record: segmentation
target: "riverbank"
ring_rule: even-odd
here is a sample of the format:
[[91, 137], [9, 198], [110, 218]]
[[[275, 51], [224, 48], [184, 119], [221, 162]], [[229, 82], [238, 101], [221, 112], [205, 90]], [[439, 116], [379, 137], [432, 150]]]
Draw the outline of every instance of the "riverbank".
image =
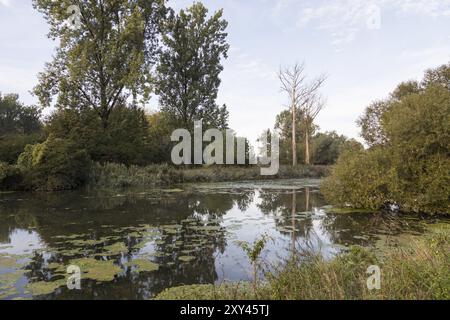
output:
[[210, 182], [222, 182], [252, 180], [293, 179], [310, 178], [322, 178], [328, 175], [330, 170], [330, 166], [298, 166], [294, 168], [290, 166], [281, 166], [277, 175], [271, 176], [262, 176], [258, 166], [219, 166], [187, 167], [177, 167], [166, 165], [152, 165], [143, 167], [135, 166], [128, 166], [110, 163], [102, 165], [97, 163], [92, 166], [87, 185], [88, 187], [103, 188], [146, 187], [153, 187], [168, 186], [183, 183]]
[[[450, 262], [450, 229], [448, 225], [444, 225], [440, 229], [434, 230], [429, 234], [420, 238], [412, 237], [406, 246], [393, 245], [385, 248], [381, 251], [359, 247], [353, 247], [347, 252], [339, 255], [332, 260], [326, 261], [320, 256], [302, 254], [301, 258], [295, 258], [289, 261], [277, 271], [266, 274], [266, 281], [255, 288], [249, 282], [239, 283], [228, 283], [216, 286], [212, 285], [197, 285], [176, 287], [167, 289], [158, 295], [155, 299], [164, 300], [184, 299], [195, 300], [245, 300], [249, 299], [272, 300], [303, 300], [330, 299], [334, 300], [405, 299], [421, 300], [434, 299], [446, 300], [450, 299], [450, 271], [448, 267]], [[380, 266], [381, 274], [380, 290], [368, 290], [367, 280], [370, 275], [366, 273], [367, 268], [372, 265]]]

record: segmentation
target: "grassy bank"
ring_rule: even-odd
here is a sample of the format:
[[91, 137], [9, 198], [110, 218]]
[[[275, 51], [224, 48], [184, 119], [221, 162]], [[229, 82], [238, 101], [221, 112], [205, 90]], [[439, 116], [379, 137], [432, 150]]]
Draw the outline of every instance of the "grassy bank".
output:
[[142, 167], [136, 166], [128, 166], [110, 163], [102, 165], [98, 164], [94, 164], [88, 180], [88, 186], [97, 188], [147, 186], [165, 186], [182, 183], [203, 182], [218, 182], [248, 180], [263, 180], [289, 178], [321, 178], [328, 175], [329, 167], [325, 166], [299, 166], [295, 168], [288, 166], [281, 166], [277, 175], [271, 176], [262, 176], [260, 173], [260, 168], [255, 166], [228, 166], [178, 167], [166, 165], [154, 165]]
[[[287, 263], [277, 271], [266, 275], [266, 281], [258, 286], [255, 291], [249, 283], [229, 283], [218, 286], [210, 285], [197, 285], [172, 288], [166, 290], [156, 297], [156, 299], [219, 299], [243, 300], [250, 299], [275, 300], [362, 299], [450, 299], [450, 229], [446, 227], [422, 238], [411, 240], [407, 247], [390, 247], [381, 255], [370, 250], [359, 247], [354, 247], [348, 252], [340, 255], [330, 261], [326, 261], [315, 255], [302, 256], [301, 259], [295, 258]], [[381, 269], [381, 289], [369, 291], [366, 284], [369, 275], [365, 272], [370, 265], [378, 265]]]

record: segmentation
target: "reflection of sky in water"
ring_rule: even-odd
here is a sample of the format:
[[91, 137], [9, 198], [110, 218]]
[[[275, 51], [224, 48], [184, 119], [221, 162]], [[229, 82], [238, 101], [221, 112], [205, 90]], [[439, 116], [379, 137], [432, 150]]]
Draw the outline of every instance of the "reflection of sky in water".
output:
[[[105, 260], [114, 259], [124, 270], [108, 290], [101, 287], [97, 293], [104, 298], [117, 298], [115, 292], [125, 294], [127, 298], [147, 298], [170, 286], [197, 283], [248, 280], [252, 278], [252, 267], [246, 254], [237, 241], [244, 241], [251, 244], [265, 234], [270, 238], [261, 255], [262, 261], [276, 266], [291, 256], [293, 247], [297, 252], [305, 250], [319, 253], [327, 259], [338, 253], [341, 247], [353, 244], [369, 245], [377, 241], [380, 231], [389, 232], [394, 229], [380, 222], [376, 215], [334, 215], [323, 211], [326, 205], [315, 187], [306, 188], [292, 187], [290, 181], [276, 182], [269, 188], [261, 183], [245, 183], [239, 188], [241, 184], [231, 183], [215, 186], [209, 184], [202, 190], [192, 193], [157, 196], [147, 199], [139, 194], [117, 197], [103, 197], [101, 201], [73, 193], [67, 195], [67, 200], [48, 205], [40, 199], [32, 203], [22, 202], [20, 212], [15, 211], [18, 202], [3, 202], [3, 207], [12, 211], [0, 211], [0, 235], [4, 242], [0, 242], [0, 254], [22, 255], [29, 256], [33, 263], [27, 266], [40, 280], [47, 275], [41, 268], [49, 263], [67, 264], [73, 257], [70, 252], [75, 251], [76, 258], [83, 256]], [[147, 259], [162, 266], [157, 272], [127, 274], [125, 264], [134, 259]], [[106, 255], [105, 245], [126, 244], [128, 251], [116, 258]], [[180, 256], [195, 257], [192, 261], [180, 261]], [[101, 239], [99, 244], [82, 243]], [[71, 208], [71, 215], [67, 217], [65, 208]], [[128, 295], [120, 290], [125, 288], [131, 290]], [[400, 231], [406, 226], [396, 224]], [[291, 181], [303, 187], [302, 182]], [[0, 274], [6, 270], [0, 266]], [[138, 294], [131, 291], [142, 290]], [[22, 224], [16, 223], [18, 217]], [[32, 250], [39, 250], [35, 255]], [[182, 225], [180, 229], [174, 225]]]
[[[21, 255], [30, 253], [34, 250], [42, 249], [44, 246], [40, 237], [38, 233], [33, 230], [15, 229], [9, 234], [10, 241], [6, 243], [0, 242], [0, 248], [0, 253], [5, 253], [17, 255]], [[2, 247], [6, 247], [3, 250]]]
[[[216, 267], [219, 277], [218, 282], [225, 280], [233, 281], [246, 280], [251, 279], [251, 265], [245, 253], [237, 242], [242, 241], [252, 244], [263, 235], [268, 235], [270, 239], [267, 243], [261, 255], [262, 260], [269, 265], [273, 265], [288, 258], [292, 254], [293, 242], [291, 234], [282, 233], [277, 230], [275, 218], [282, 215], [278, 210], [270, 214], [263, 214], [258, 206], [261, 200], [259, 192], [256, 192], [254, 200], [249, 206], [246, 211], [241, 211], [236, 204], [235, 206], [223, 216], [223, 225], [228, 232], [226, 252], [217, 256], [216, 263]], [[297, 236], [294, 240], [294, 244], [298, 251], [307, 248], [321, 254], [326, 258], [330, 258], [339, 251], [333, 247], [332, 239], [329, 234], [323, 226], [323, 219], [326, 215], [323, 211], [313, 207], [313, 211], [307, 212], [311, 215], [312, 221], [312, 228], [306, 238]], [[298, 208], [295, 213], [304, 212], [304, 208]]]

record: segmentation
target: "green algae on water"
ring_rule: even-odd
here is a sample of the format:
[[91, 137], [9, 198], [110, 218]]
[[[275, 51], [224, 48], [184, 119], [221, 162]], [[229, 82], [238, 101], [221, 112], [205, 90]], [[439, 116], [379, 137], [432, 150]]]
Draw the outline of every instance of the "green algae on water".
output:
[[78, 266], [82, 273], [82, 279], [89, 279], [104, 282], [110, 281], [114, 280], [115, 276], [121, 272], [121, 268], [113, 263], [113, 261], [103, 261], [97, 260], [93, 258], [82, 258], [80, 259], [71, 260], [70, 263], [72, 265]]
[[159, 269], [159, 265], [155, 263], [148, 260], [142, 259], [136, 259], [126, 264], [129, 266], [133, 266], [136, 267], [136, 271], [141, 272], [149, 272], [156, 271]]
[[118, 255], [122, 253], [124, 253], [128, 251], [128, 249], [124, 243], [122, 242], [118, 242], [111, 245], [107, 246], [106, 245], [103, 249], [106, 251], [106, 255]]
[[29, 283], [26, 288], [30, 290], [30, 291], [33, 296], [45, 295], [53, 293], [54, 291], [63, 286], [67, 284], [66, 283], [65, 279], [61, 279], [56, 281], [48, 282], [42, 281]]

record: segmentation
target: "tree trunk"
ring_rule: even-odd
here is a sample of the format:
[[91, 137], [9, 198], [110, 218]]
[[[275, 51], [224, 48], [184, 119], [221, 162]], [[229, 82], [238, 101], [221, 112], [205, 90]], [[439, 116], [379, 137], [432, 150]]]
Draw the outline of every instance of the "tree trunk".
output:
[[[295, 107], [296, 105], [294, 100], [292, 103], [292, 153], [293, 167], [297, 166], [297, 155], [296, 136], [296, 109]], [[294, 93], [295, 95], [295, 90]]]
[[306, 122], [305, 135], [305, 163], [306, 165], [310, 165], [310, 158], [309, 141], [309, 130], [308, 125]]

